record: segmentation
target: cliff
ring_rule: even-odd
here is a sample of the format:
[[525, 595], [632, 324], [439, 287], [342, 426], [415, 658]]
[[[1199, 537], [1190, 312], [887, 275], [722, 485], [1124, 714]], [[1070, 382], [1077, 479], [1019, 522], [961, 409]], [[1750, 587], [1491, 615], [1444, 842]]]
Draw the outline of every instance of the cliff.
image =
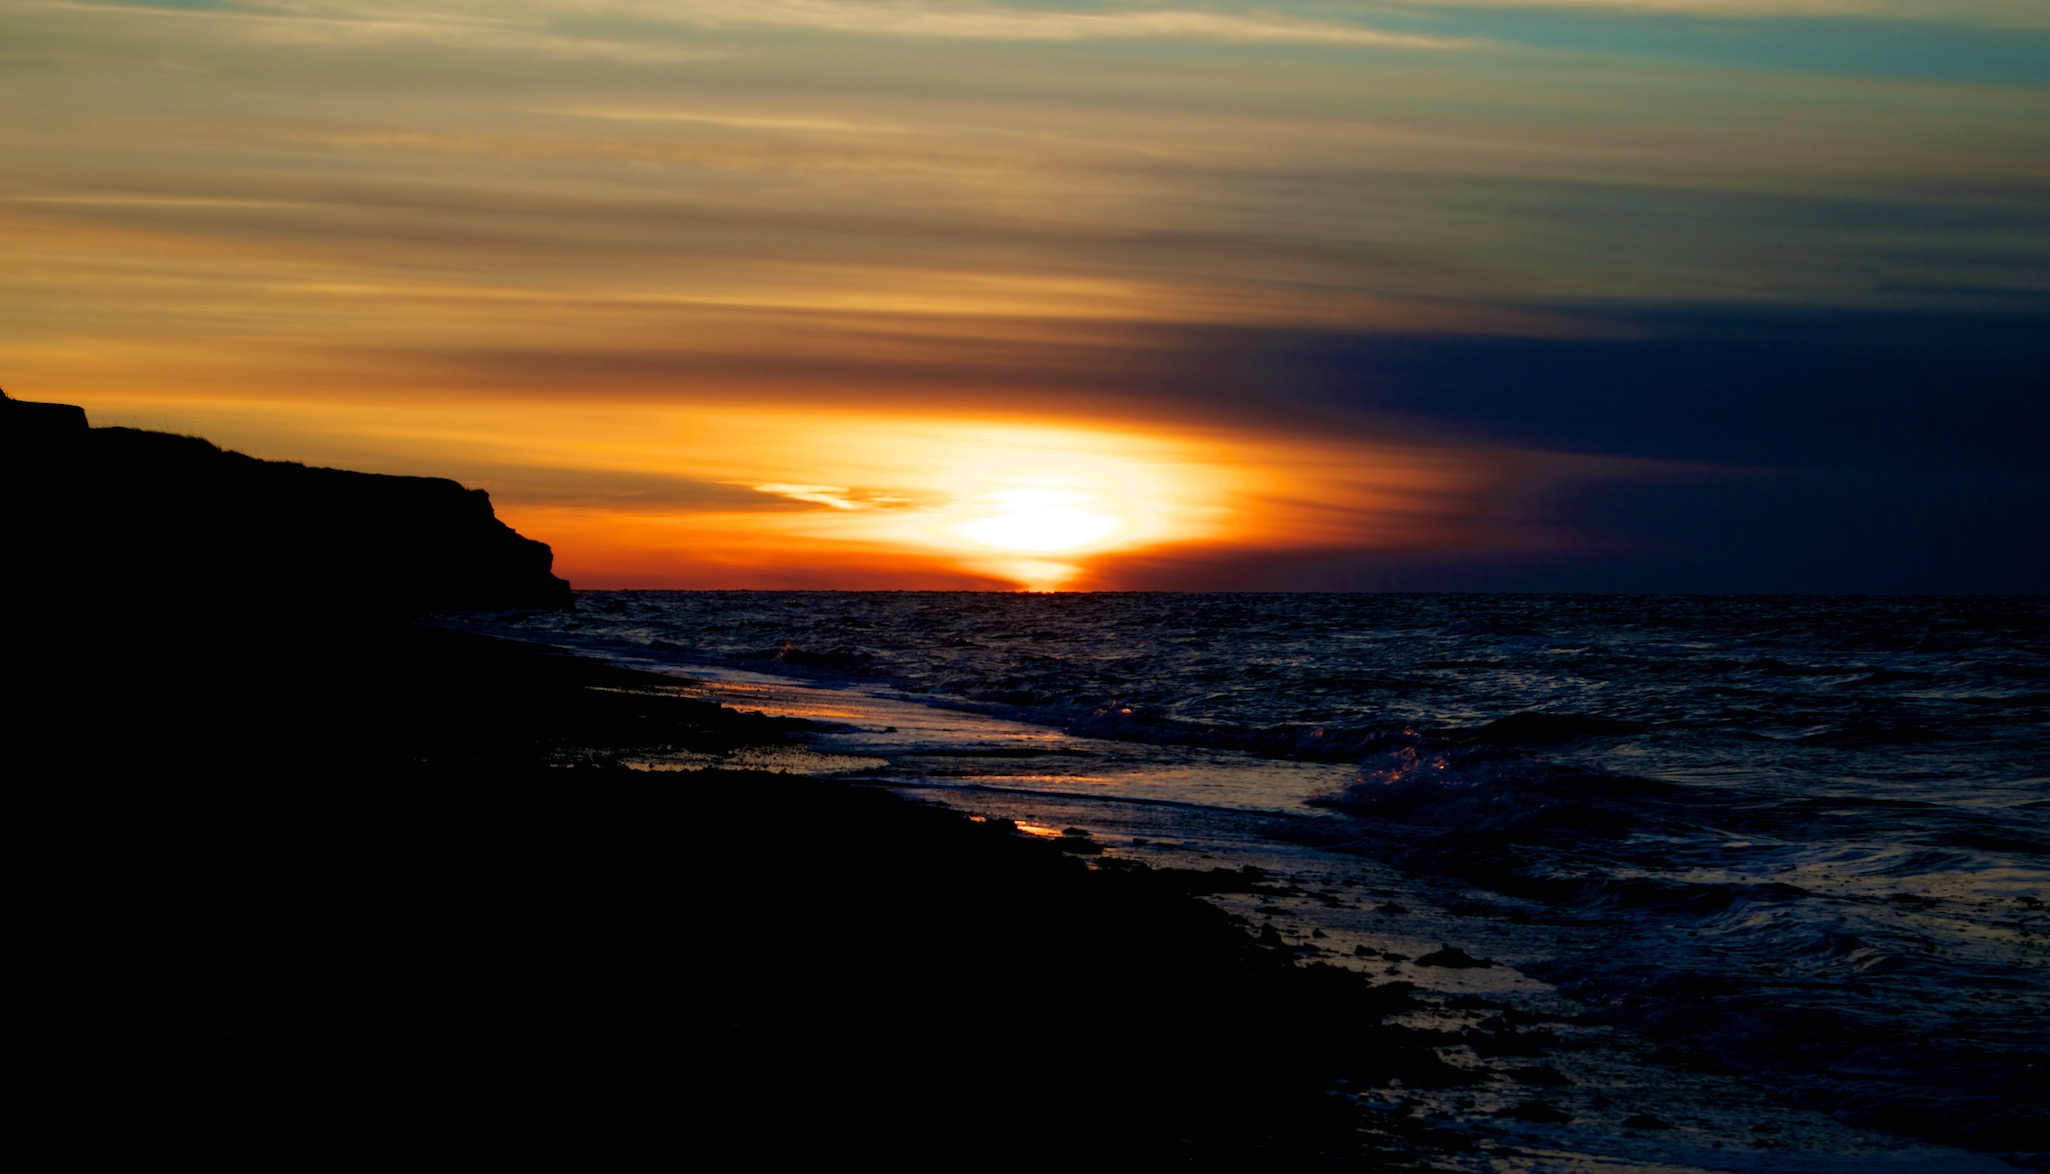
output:
[[5, 582], [16, 607], [112, 607], [119, 613], [166, 610], [223, 615], [304, 612], [334, 616], [387, 617], [457, 609], [558, 608], [570, 605], [570, 584], [551, 573], [552, 553], [547, 545], [521, 536], [496, 518], [487, 495], [446, 479], [379, 475], [253, 459], [192, 437], [122, 428], [92, 428], [78, 406], [22, 402], [0, 395], [0, 490], [4, 490]]

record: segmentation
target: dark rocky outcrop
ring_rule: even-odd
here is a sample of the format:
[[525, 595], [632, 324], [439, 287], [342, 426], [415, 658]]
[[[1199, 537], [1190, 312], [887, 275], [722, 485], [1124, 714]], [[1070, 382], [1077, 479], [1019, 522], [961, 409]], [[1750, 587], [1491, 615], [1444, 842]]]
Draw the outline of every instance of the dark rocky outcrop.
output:
[[90, 428], [80, 407], [19, 401], [0, 395], [0, 489], [5, 493], [6, 591], [14, 606], [87, 606], [206, 615], [329, 609], [357, 616], [391, 616], [452, 609], [557, 608], [570, 604], [569, 584], [551, 574], [552, 552], [545, 544], [522, 537], [495, 517], [487, 495], [444, 479], [368, 474], [250, 458], [192, 437], [122, 428]]

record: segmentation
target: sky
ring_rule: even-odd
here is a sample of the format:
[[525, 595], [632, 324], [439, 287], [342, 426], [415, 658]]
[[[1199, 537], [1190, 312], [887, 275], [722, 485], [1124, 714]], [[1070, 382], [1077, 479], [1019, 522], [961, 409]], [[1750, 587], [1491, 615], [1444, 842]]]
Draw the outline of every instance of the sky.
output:
[[0, 2], [0, 385], [16, 398], [83, 404], [94, 423], [187, 432], [263, 458], [455, 479], [489, 490], [501, 519], [554, 546], [557, 570], [579, 587], [1954, 592], [2050, 591], [2050, 5], [2040, 0], [1369, 0], [1248, 3], [913, 0], [164, 0], [160, 3]]

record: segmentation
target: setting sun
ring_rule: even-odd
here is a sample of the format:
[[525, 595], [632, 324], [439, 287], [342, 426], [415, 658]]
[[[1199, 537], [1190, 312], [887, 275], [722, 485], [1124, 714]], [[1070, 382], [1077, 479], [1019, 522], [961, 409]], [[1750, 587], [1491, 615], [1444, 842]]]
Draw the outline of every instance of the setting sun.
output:
[[1117, 504], [1084, 491], [1050, 487], [1024, 487], [993, 493], [986, 502], [969, 503], [972, 516], [951, 526], [952, 532], [974, 544], [1006, 550], [1035, 553], [1058, 553], [1084, 550], [1116, 537], [1127, 528]]
[[[828, 507], [778, 519], [809, 539], [885, 546], [1035, 590], [1053, 589], [1073, 579], [1093, 556], [1197, 539], [1218, 533], [1229, 511], [1229, 456], [1193, 439], [1143, 435], [1046, 421], [984, 421], [937, 418], [888, 419], [838, 417], [805, 451], [813, 469], [829, 470], [845, 488], [799, 492], [758, 486], [785, 497]], [[785, 440], [808, 439], [800, 432], [784, 430]]]

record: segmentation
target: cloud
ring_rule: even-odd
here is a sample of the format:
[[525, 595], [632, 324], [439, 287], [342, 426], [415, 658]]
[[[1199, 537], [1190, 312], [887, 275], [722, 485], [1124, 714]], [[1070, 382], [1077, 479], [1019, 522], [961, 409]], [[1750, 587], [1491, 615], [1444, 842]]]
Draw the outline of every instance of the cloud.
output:
[[616, 106], [607, 108], [591, 107], [559, 109], [550, 112], [572, 117], [624, 122], [681, 123], [755, 131], [869, 135], [910, 133], [912, 128], [906, 125], [850, 121], [840, 119], [720, 114], [707, 111]]
[[777, 483], [763, 483], [752, 487], [756, 492], [801, 502], [821, 505], [844, 511], [902, 508], [913, 504], [913, 498], [901, 494], [837, 486]]
[[[45, 7], [83, 7], [269, 23], [267, 36], [369, 43], [411, 40], [480, 49], [548, 52], [566, 55], [630, 55], [657, 61], [672, 51], [643, 44], [649, 31], [662, 28], [781, 29], [882, 38], [995, 42], [1198, 41], [1244, 44], [1299, 44], [1441, 50], [1463, 45], [1459, 38], [1384, 30], [1350, 21], [1294, 17], [1263, 9], [1246, 14], [1191, 8], [1063, 9], [938, 0], [756, 0], [742, 5], [719, 0], [588, 0], [582, 3], [443, 3], [430, 6], [386, 0], [250, 0], [232, 7], [107, 4], [54, 0]], [[605, 21], [635, 26], [603, 31]]]
[[761, 0], [740, 6], [717, 0], [680, 0], [637, 11], [714, 26], [765, 26], [825, 30], [871, 36], [1012, 41], [1153, 40], [1205, 40], [1246, 43], [1299, 43], [1441, 49], [1460, 45], [1457, 39], [1391, 32], [1352, 23], [1287, 17], [1264, 10], [1248, 15], [1193, 9], [1075, 10], [954, 2], [874, 2], [870, 0]]
[[1857, 18], [2021, 28], [2050, 28], [2050, 11], [2038, 0], [1396, 0], [1394, 7], [1450, 12], [1478, 9], [1516, 9], [1678, 15], [1715, 19], [1769, 20], [1774, 19]]
[[333, 3], [253, 0], [232, 5], [189, 4], [101, 3], [91, 0], [26, 0], [23, 9], [85, 13], [105, 21], [112, 12], [133, 19], [183, 23], [217, 36], [230, 36], [256, 44], [330, 50], [361, 50], [397, 46], [426, 46], [457, 53], [596, 60], [638, 64], [670, 64], [716, 58], [720, 49], [649, 43], [628, 37], [589, 36], [563, 32], [536, 18], [520, 16], [517, 5], [485, 8], [459, 3], [429, 5], [337, 2]]
[[[716, 561], [691, 535], [717, 518], [736, 568], [773, 533], [882, 533], [930, 507], [919, 482], [830, 436], [788, 461], [788, 422], [763, 427], [757, 463], [707, 468], [746, 446], [692, 439], [678, 414], [721, 404], [896, 422], [960, 410], [1115, 425], [1120, 437], [1229, 436], [1262, 468], [1293, 468], [1310, 440], [1338, 446], [1318, 484], [1245, 496], [1288, 517], [1288, 544], [1135, 551], [1126, 570], [1166, 586], [1211, 566], [1214, 581], [1337, 582], [1399, 548], [1420, 567], [1455, 539], [1468, 551], [1567, 547], [1562, 535], [1642, 549], [1665, 515], [1700, 533], [1720, 501], [1758, 519], [1789, 486], [1841, 488], [1837, 519], [1915, 499], [1895, 464], [1959, 485], [1982, 473], [2028, 484], [2044, 422], [2025, 391], [2041, 350], [1992, 366], [1983, 347], [1896, 354], [1894, 315], [2023, 316], [2050, 303], [2050, 137], [2032, 36], [1935, 26], [2016, 12], [1995, 4], [1613, 0], [980, 4], [928, 0], [429, 3], [263, 0], [190, 9], [24, 1], [1, 7], [0, 138], [0, 304], [12, 390], [134, 410], [141, 423], [261, 446], [264, 455], [476, 477], [547, 524], [612, 516], [613, 534]], [[1937, 486], [1922, 496], [2013, 523], [1998, 494]], [[1775, 480], [1660, 479], [1683, 463], [1773, 469]], [[1777, 342], [1738, 339], [1731, 318], [1783, 326]], [[1818, 345], [1832, 313], [1878, 324]], [[238, 424], [228, 402], [269, 405], [263, 422]], [[1560, 454], [1626, 461], [1597, 476]], [[1367, 484], [1356, 463], [1402, 482]]]

